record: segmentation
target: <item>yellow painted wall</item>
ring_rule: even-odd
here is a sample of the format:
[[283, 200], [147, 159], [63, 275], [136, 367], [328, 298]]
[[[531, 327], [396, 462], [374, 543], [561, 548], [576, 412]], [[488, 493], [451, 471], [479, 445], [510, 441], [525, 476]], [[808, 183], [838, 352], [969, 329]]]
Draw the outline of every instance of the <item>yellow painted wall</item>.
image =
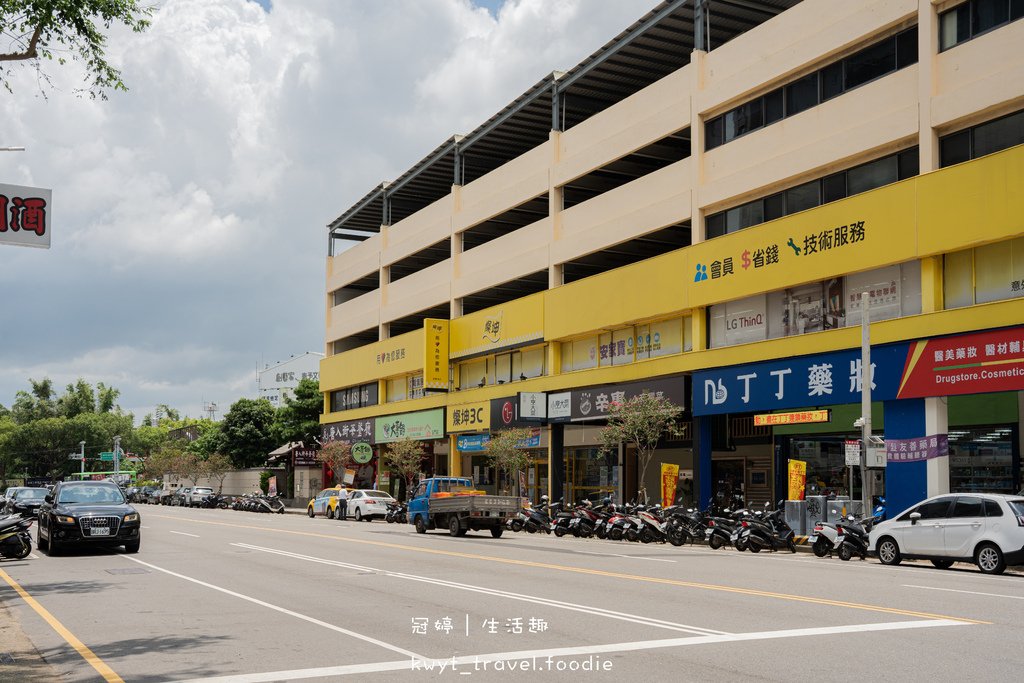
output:
[[[424, 356], [423, 330], [419, 329], [390, 339], [361, 347], [325, 358], [321, 361], [320, 372], [320, 386], [322, 391], [326, 392], [382, 378], [417, 372], [423, 370]], [[394, 358], [396, 352], [399, 357]]]
[[[528, 341], [544, 339], [544, 306], [546, 291], [536, 294], [466, 315], [451, 321], [450, 327], [449, 354], [454, 358], [484, 353], [521, 344]], [[494, 323], [498, 323], [498, 332], [494, 332]]]

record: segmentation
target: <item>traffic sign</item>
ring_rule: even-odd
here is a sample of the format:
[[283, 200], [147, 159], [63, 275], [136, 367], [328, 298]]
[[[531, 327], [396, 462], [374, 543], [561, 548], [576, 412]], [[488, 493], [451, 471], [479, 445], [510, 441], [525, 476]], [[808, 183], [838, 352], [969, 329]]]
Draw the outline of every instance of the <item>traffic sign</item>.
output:
[[71, 453], [68, 455], [68, 459], [73, 460], [81, 460], [83, 459], [83, 455], [79, 453]]
[[114, 452], [101, 452], [99, 459], [102, 461], [114, 461]]

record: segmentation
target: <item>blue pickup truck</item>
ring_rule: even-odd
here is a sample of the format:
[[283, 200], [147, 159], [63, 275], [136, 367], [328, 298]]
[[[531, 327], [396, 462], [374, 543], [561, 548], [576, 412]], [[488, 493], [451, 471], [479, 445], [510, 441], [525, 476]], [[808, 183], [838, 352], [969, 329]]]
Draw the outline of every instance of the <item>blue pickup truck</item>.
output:
[[422, 480], [419, 484], [408, 503], [408, 518], [418, 533], [425, 533], [429, 529], [448, 529], [451, 536], [463, 536], [470, 530], [489, 529], [492, 536], [496, 539], [502, 535], [506, 521], [515, 515], [521, 507], [521, 499], [514, 497], [483, 495], [456, 495], [460, 492], [474, 489], [472, 482], [469, 478], [447, 477], [436, 477]]

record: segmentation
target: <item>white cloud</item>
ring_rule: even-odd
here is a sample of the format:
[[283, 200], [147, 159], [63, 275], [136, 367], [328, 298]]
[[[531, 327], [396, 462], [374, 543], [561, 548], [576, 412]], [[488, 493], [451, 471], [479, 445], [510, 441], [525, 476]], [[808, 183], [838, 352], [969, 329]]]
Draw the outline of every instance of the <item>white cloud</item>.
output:
[[140, 35], [114, 28], [107, 54], [122, 70], [129, 93], [113, 93], [106, 103], [73, 96], [83, 77], [79, 67], [46, 65], [56, 87], [43, 99], [31, 70], [22, 69], [13, 81], [14, 95], [0, 94], [1, 145], [26, 145], [26, 153], [0, 153], [0, 182], [53, 187], [53, 247], [48, 253], [5, 247], [0, 272], [0, 404], [9, 405], [28, 379], [50, 375], [60, 387], [80, 377], [115, 385], [122, 391], [121, 404], [142, 414], [165, 402], [196, 415], [204, 399], [225, 407], [242, 395], [255, 395], [255, 368], [260, 359], [322, 349], [326, 224], [382, 180], [398, 176], [453, 133], [471, 130], [548, 73], [573, 66], [653, 6], [652, 0], [508, 0], [496, 17], [466, 0], [297, 0], [275, 3], [270, 13], [246, 0], [165, 0], [148, 32]]

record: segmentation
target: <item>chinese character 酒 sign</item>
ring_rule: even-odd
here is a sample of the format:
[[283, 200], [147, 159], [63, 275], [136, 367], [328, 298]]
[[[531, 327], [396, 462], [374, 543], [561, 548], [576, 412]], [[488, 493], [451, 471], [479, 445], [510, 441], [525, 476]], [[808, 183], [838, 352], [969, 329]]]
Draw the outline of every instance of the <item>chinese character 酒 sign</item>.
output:
[[50, 248], [52, 190], [48, 189], [0, 184], [0, 244], [6, 244], [44, 248]]

